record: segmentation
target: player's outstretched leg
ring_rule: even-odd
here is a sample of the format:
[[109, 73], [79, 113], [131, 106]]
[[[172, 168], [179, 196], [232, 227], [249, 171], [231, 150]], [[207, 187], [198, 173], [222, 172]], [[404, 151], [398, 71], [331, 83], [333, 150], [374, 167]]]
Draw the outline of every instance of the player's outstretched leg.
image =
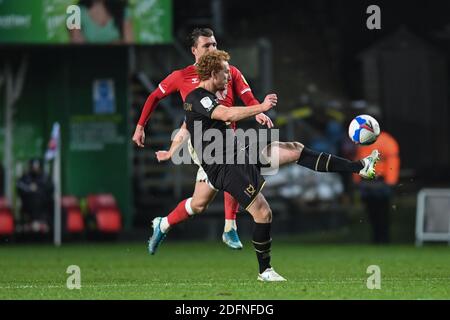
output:
[[223, 242], [232, 249], [242, 249], [243, 246], [240, 240], [237, 232], [236, 215], [239, 208], [239, 204], [228, 192], [224, 192], [225, 221], [224, 231], [222, 237]]
[[364, 178], [369, 179], [375, 178], [375, 166], [380, 157], [378, 150], [373, 150], [369, 156], [357, 161], [352, 161], [330, 154], [313, 150], [306, 147], [302, 144], [298, 142], [274, 142], [267, 146], [267, 147], [263, 152], [264, 156], [270, 159], [271, 163], [276, 163], [280, 166], [286, 164], [295, 162], [300, 165], [319, 172], [347, 172], [356, 173]]
[[259, 272], [257, 280], [265, 282], [287, 281], [273, 269], [270, 263], [271, 259], [271, 242], [272, 244], [271, 231], [272, 213], [268, 204], [263, 195], [259, 193], [252, 204], [246, 210], [253, 216], [254, 222], [254, 227], [252, 240], [256, 254], [259, 266]]
[[297, 163], [298, 164], [319, 172], [349, 172], [358, 174], [364, 178], [369, 179], [375, 178], [375, 166], [380, 157], [378, 150], [373, 150], [369, 156], [357, 161], [352, 161], [330, 154], [323, 152], [318, 152], [305, 147], [304, 147], [298, 160]]

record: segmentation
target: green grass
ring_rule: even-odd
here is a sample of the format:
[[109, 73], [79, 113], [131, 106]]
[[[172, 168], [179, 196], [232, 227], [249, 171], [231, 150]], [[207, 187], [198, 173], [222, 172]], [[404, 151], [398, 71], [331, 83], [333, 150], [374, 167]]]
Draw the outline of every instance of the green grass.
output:
[[[446, 246], [429, 245], [421, 248], [410, 246], [390, 246], [382, 247], [363, 245], [306, 245], [299, 242], [274, 241], [272, 260], [274, 268], [289, 280], [285, 283], [261, 283], [256, 281], [257, 267], [255, 255], [249, 242], [244, 243], [245, 248], [241, 251], [232, 251], [219, 242], [175, 242], [168, 239], [154, 257], [147, 254], [145, 243], [109, 244], [88, 243], [82, 244], [67, 244], [60, 248], [45, 245], [0, 245], [0, 299], [450, 299], [450, 248]], [[81, 290], [69, 290], [66, 286], [67, 277], [66, 270], [69, 265], [78, 265], [81, 269]], [[378, 265], [381, 269], [381, 290], [369, 290], [366, 286], [368, 265]]]

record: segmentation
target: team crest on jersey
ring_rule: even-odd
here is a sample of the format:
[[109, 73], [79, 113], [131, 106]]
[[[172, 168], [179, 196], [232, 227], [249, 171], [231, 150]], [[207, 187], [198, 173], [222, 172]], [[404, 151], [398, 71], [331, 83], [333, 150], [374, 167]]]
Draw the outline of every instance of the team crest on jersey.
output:
[[192, 79], [192, 84], [195, 84], [199, 82], [199, 79], [197, 78], [192, 78], [191, 81]]
[[200, 100], [200, 101], [203, 107], [208, 111], [210, 111], [213, 106], [213, 102], [210, 97], [205, 97]]

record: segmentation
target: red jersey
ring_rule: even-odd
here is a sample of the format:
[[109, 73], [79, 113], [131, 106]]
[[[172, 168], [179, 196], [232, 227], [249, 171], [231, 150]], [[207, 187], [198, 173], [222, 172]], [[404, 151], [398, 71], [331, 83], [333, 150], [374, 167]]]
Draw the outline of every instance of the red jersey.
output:
[[[151, 114], [159, 101], [163, 98], [175, 92], [180, 92], [183, 102], [189, 93], [199, 85], [200, 81], [194, 65], [187, 66], [188, 67], [174, 71], [161, 82], [156, 90], [150, 94], [145, 103], [138, 124], [144, 126], [145, 126]], [[241, 72], [235, 67], [230, 65], [231, 78], [225, 90], [216, 92], [216, 95], [222, 105], [229, 107], [233, 106], [236, 96], [240, 97], [246, 106], [260, 104], [253, 95], [250, 87]]]

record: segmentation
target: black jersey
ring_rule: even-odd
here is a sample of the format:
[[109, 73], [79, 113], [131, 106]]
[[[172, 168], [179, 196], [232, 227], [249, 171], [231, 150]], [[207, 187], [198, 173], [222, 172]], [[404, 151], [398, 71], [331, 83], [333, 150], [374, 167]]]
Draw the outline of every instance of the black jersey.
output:
[[[206, 173], [209, 181], [215, 189], [227, 191], [237, 200], [242, 207], [247, 209], [253, 202], [264, 185], [264, 179], [261, 175], [257, 166], [246, 162], [241, 164], [237, 164], [237, 159], [238, 155], [246, 154], [246, 150], [237, 148], [237, 142], [232, 129], [224, 121], [211, 119], [211, 115], [219, 103], [215, 95], [203, 88], [197, 88], [187, 95], [185, 100], [184, 107], [186, 114], [186, 125], [191, 137], [191, 142], [202, 167]], [[218, 143], [218, 140], [222, 140], [222, 144]]]
[[220, 104], [215, 94], [212, 93], [203, 88], [196, 88], [187, 95], [185, 100], [184, 107], [186, 114], [186, 121], [187, 129], [190, 134], [192, 146], [196, 152], [200, 162], [205, 171], [211, 170], [215, 165], [220, 164], [230, 163], [234, 162], [236, 151], [236, 140], [232, 128], [223, 121], [211, 119], [211, 116], [216, 107]]

